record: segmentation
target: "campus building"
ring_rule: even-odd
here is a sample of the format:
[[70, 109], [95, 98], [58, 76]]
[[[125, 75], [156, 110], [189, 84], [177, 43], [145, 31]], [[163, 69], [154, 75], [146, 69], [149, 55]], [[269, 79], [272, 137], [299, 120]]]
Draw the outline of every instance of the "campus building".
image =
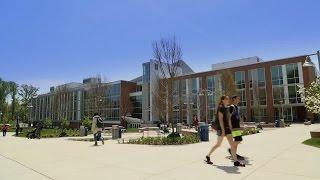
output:
[[[224, 89], [231, 79], [234, 81], [235, 94], [241, 98], [240, 109], [246, 121], [257, 121], [272, 122], [283, 117], [285, 121], [300, 122], [307, 118], [313, 118], [311, 113], [307, 113], [298, 91], [300, 86], [304, 87], [311, 83], [316, 77], [315, 67], [303, 67], [303, 63], [305, 62], [306, 56], [294, 57], [267, 61], [263, 61], [257, 57], [243, 59], [216, 64], [212, 65], [212, 71], [196, 73], [177, 77], [172, 79], [172, 86], [173, 90], [171, 95], [172, 105], [172, 118], [178, 122], [183, 122], [188, 124], [192, 123], [192, 119], [195, 115], [202, 121], [211, 122], [215, 117], [216, 107], [220, 96], [228, 89]], [[228, 76], [224, 80], [222, 76]]]
[[133, 117], [141, 119], [142, 118], [141, 101], [141, 93], [137, 93], [137, 91], [141, 91], [141, 86], [134, 82], [128, 81], [119, 81], [107, 83], [102, 83], [100, 78], [89, 78], [83, 80], [83, 83], [70, 83], [51, 88], [49, 93], [39, 95], [38, 97], [32, 100], [32, 120], [37, 122], [46, 120], [48, 118], [52, 120], [54, 124], [59, 124], [62, 119], [67, 119], [73, 127], [78, 127], [83, 119], [87, 117], [91, 118], [95, 112], [100, 113], [106, 124], [120, 124], [120, 117], [130, 113]]
[[308, 86], [316, 77], [315, 67], [303, 67], [306, 55], [294, 57], [265, 61], [257, 57], [253, 57], [221, 63], [213, 64], [210, 71], [196, 73], [183, 61], [179, 62], [177, 77], [168, 79], [168, 89], [172, 89], [171, 93], [166, 95], [165, 109], [166, 113], [165, 118], [159, 118], [159, 106], [156, 102], [159, 88], [159, 80], [163, 79], [166, 74], [161, 72], [160, 63], [152, 59], [142, 65], [143, 72], [141, 76], [129, 81], [120, 81], [104, 83], [98, 78], [89, 78], [80, 83], [70, 83], [51, 88], [49, 93], [43, 94], [32, 100], [32, 121], [42, 121], [48, 118], [52, 119], [54, 123], [59, 123], [63, 117], [70, 121], [73, 126], [78, 126], [85, 117], [91, 117], [95, 112], [99, 112], [107, 125], [119, 124], [122, 116], [130, 116], [149, 123], [171, 119], [177, 122], [183, 122], [187, 124], [192, 124], [192, 120], [196, 115], [199, 120], [210, 122], [214, 119], [218, 99], [224, 92], [228, 91], [231, 83], [234, 93], [241, 97], [240, 111], [247, 121], [260, 121], [273, 122], [282, 117], [287, 121], [299, 122], [307, 118], [312, 118], [312, 114], [307, 113], [298, 91], [299, 86]]

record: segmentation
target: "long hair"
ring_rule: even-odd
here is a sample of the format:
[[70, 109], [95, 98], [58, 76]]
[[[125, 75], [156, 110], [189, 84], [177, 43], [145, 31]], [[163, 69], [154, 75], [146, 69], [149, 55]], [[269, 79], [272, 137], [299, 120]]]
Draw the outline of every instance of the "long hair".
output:
[[218, 117], [219, 108], [223, 106], [223, 100], [224, 100], [229, 97], [226, 95], [222, 95], [218, 104], [216, 112], [216, 116]]

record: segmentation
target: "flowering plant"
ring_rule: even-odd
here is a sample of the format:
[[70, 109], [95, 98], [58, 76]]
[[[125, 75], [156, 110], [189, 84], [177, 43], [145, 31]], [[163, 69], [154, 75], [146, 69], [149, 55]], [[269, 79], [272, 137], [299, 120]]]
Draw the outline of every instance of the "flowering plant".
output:
[[315, 114], [320, 114], [320, 77], [316, 77], [318, 78], [307, 87], [299, 86], [299, 88], [298, 92], [301, 96], [302, 101], [305, 103], [305, 106], [307, 110]]

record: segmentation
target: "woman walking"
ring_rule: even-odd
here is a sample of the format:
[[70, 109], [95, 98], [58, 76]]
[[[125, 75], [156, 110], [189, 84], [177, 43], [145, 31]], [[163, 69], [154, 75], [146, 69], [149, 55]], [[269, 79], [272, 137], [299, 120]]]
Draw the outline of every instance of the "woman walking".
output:
[[229, 143], [231, 148], [231, 152], [234, 162], [234, 166], [238, 166], [245, 167], [245, 164], [242, 163], [238, 161], [236, 154], [236, 147], [231, 134], [232, 130], [229, 107], [228, 107], [230, 99], [228, 96], [225, 95], [221, 97], [219, 105], [218, 105], [216, 117], [218, 118], [217, 127], [217, 134], [218, 136], [216, 144], [214, 145], [206, 157], [205, 163], [209, 164], [213, 164], [213, 163], [210, 158], [211, 154], [218, 148], [220, 147], [224, 138], [225, 137], [226, 137]]

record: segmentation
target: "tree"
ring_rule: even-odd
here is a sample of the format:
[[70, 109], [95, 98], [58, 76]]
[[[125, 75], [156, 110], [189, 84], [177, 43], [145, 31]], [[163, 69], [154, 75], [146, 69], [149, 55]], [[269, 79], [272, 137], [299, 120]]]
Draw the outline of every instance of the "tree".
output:
[[223, 94], [224, 92], [224, 95], [230, 96], [230, 97], [237, 94], [237, 92], [235, 82], [234, 74], [231, 70], [227, 69], [226, 70], [220, 71], [218, 73], [221, 79], [221, 89]]
[[111, 85], [107, 85], [106, 80], [102, 80], [102, 79], [101, 75], [97, 75], [95, 78], [95, 81], [89, 83], [86, 87], [84, 97], [88, 107], [91, 107], [91, 110], [86, 112], [86, 114], [84, 115], [91, 117], [95, 114], [93, 113], [101, 113], [103, 109], [103, 106], [109, 102], [105, 102], [110, 98], [105, 97], [109, 94], [108, 90]]
[[28, 116], [31, 117], [31, 110], [28, 109], [31, 104], [31, 100], [37, 96], [37, 93], [39, 90], [40, 89], [31, 85], [24, 84], [20, 87], [19, 91], [19, 95], [21, 99], [21, 107], [20, 109], [21, 113], [21, 117], [24, 117], [24, 119], [28, 119], [27, 115]]
[[8, 105], [6, 101], [8, 94], [9, 96], [10, 91], [8, 82], [5, 81], [0, 78], [0, 111], [2, 114], [1, 119], [8, 119]]
[[69, 127], [70, 123], [67, 118], [63, 118], [61, 122], [61, 128], [62, 132], [66, 132], [64, 131]]
[[90, 117], [86, 116], [83, 120], [82, 122], [82, 126], [87, 127], [89, 129], [91, 129], [92, 125], [92, 119], [91, 121]]
[[24, 84], [22, 85], [21, 86], [19, 90], [19, 95], [21, 99], [22, 105], [27, 106], [31, 103], [31, 99], [36, 97], [37, 95], [38, 90], [39, 92], [39, 88], [35, 87], [31, 85]]
[[8, 82], [10, 94], [11, 96], [11, 114], [10, 118], [13, 119], [15, 119], [16, 109], [17, 105], [18, 101], [17, 103], [17, 96], [16, 98], [18, 91], [18, 84], [12, 81], [11, 81], [9, 82]]
[[318, 78], [308, 86], [307, 87], [299, 86], [299, 90], [298, 91], [300, 95], [302, 100], [305, 104], [306, 109], [310, 112], [314, 113], [315, 114], [320, 114], [320, 77], [316, 77]]
[[[171, 119], [172, 115], [173, 93], [172, 88], [168, 87], [171, 82], [172, 84], [172, 79], [176, 77], [180, 74], [181, 66], [182, 54], [182, 50], [180, 44], [177, 42], [175, 37], [171, 38], [165, 39], [161, 39], [160, 41], [155, 41], [153, 44], [153, 54], [154, 58], [159, 64], [160, 69], [161, 71], [160, 82], [164, 83], [167, 91], [166, 102], [165, 101], [166, 107], [166, 109], [168, 109], [167, 117], [169, 121], [171, 120], [173, 134], [175, 133], [174, 129], [176, 122], [172, 119]], [[161, 92], [159, 92], [158, 97], [160, 97]], [[157, 88], [161, 90], [162, 87]], [[160, 102], [163, 103], [165, 102]]]
[[44, 121], [44, 127], [47, 128], [51, 128], [53, 124], [52, 119], [48, 118], [47, 117]]

